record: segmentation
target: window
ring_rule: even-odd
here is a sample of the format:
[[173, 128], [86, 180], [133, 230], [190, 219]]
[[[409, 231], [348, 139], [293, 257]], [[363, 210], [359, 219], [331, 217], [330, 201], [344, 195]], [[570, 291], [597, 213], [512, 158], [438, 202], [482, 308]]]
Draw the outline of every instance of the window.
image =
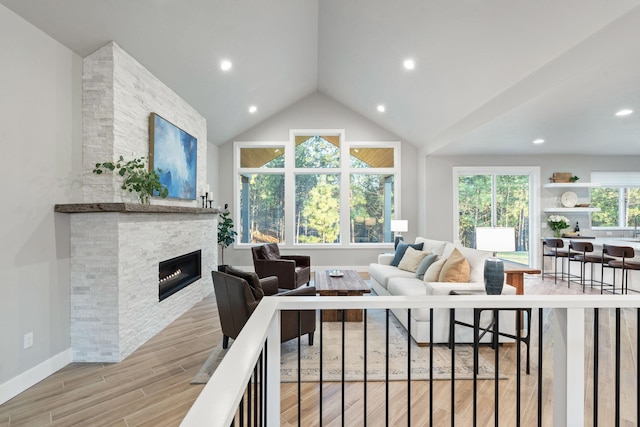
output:
[[335, 246], [390, 243], [393, 237], [390, 231], [390, 221], [396, 218], [398, 201], [396, 196], [400, 170], [396, 168], [400, 147], [398, 142], [382, 142], [370, 143], [345, 141], [343, 131], [292, 131], [290, 141], [282, 143], [235, 142], [236, 163], [239, 215], [238, 227], [239, 243], [253, 244], [267, 242], [302, 245]]
[[532, 194], [539, 175], [539, 168], [453, 168], [457, 183], [455, 198], [457, 207], [456, 212], [457, 238], [463, 246], [475, 248], [475, 227], [513, 227], [515, 231], [515, 245], [516, 251], [511, 253], [499, 253], [499, 257], [523, 264], [532, 265], [535, 259], [531, 250], [535, 251], [535, 246], [531, 245], [532, 239], [531, 230], [533, 221], [530, 214], [536, 208], [532, 205], [537, 198]]
[[640, 220], [640, 172], [593, 172], [591, 176], [592, 181], [600, 184], [600, 187], [591, 188], [590, 200], [592, 207], [601, 208], [599, 212], [592, 213], [591, 221], [593, 228], [634, 228]]

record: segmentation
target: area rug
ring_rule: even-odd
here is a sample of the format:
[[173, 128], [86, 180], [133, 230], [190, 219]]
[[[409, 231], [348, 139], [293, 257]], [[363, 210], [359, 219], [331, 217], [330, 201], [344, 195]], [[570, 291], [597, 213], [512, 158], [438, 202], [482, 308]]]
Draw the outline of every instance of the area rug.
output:
[[[369, 310], [367, 314], [367, 381], [384, 381], [386, 376], [386, 363], [385, 310]], [[342, 322], [323, 322], [322, 381], [342, 381]], [[364, 322], [346, 322], [345, 327], [345, 360], [344, 377], [345, 381], [362, 381], [364, 377]], [[391, 313], [389, 319], [389, 380], [407, 380], [407, 331]], [[306, 382], [320, 381], [320, 323], [318, 322], [314, 346], [309, 346], [307, 337], [302, 337], [300, 350], [301, 364], [301, 381]], [[281, 351], [281, 382], [296, 382], [298, 378], [298, 345], [295, 339], [282, 344]], [[429, 347], [420, 347], [411, 339], [411, 380], [429, 380]], [[447, 345], [438, 344], [433, 346], [433, 380], [447, 380], [451, 379], [451, 351]], [[455, 379], [473, 379], [473, 348], [470, 344], [456, 345], [455, 356]], [[206, 383], [226, 353], [220, 343], [212, 352], [208, 359], [191, 382], [195, 384]], [[479, 379], [495, 379], [494, 365], [480, 354], [478, 375]], [[500, 374], [499, 378], [507, 378]]]

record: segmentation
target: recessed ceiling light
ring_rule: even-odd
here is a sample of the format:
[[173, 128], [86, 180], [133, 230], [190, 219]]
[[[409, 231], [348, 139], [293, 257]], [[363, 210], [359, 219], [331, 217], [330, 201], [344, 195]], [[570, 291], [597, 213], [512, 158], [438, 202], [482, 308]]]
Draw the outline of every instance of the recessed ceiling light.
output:
[[404, 68], [408, 70], [413, 70], [415, 67], [415, 61], [412, 59], [406, 59], [403, 63]]
[[386, 111], [386, 109], [384, 105], [381, 104], [377, 106], [377, 108], [378, 112], [382, 113]]
[[615, 113], [616, 116], [625, 116], [629, 115], [633, 113], [633, 110], [629, 109], [622, 109]]
[[253, 105], [249, 107], [249, 113], [253, 113], [252, 114], [257, 112], [257, 106]]
[[232, 68], [232, 64], [231, 61], [227, 60], [223, 60], [222, 62], [221, 60], [220, 66], [221, 70], [226, 71], [230, 70]]
[[543, 139], [536, 139], [532, 142], [535, 144], [541, 144], [545, 142], [545, 140]]

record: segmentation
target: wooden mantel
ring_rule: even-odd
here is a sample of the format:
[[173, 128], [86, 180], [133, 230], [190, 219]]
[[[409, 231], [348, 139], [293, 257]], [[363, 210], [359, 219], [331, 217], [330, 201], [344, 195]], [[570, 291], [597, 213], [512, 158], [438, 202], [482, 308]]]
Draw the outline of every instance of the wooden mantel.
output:
[[219, 214], [225, 211], [214, 208], [204, 208], [177, 206], [148, 205], [137, 203], [79, 203], [77, 204], [57, 204], [53, 207], [55, 212], [72, 214], [75, 213], [105, 213], [109, 212], [120, 213], [154, 213], [161, 214], [165, 213], [170, 214], [174, 213], [193, 214], [201, 215], [204, 214]]

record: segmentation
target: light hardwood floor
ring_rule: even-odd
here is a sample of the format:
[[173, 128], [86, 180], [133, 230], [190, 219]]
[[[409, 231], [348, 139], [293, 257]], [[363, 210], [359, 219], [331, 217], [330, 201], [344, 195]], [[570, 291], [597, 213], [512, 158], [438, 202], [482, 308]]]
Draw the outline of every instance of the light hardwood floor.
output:
[[[189, 383], [213, 348], [222, 339], [214, 296], [209, 296], [122, 362], [115, 364], [71, 364], [18, 396], [0, 406], [0, 426], [103, 426], [177, 426], [204, 386]], [[537, 390], [537, 321], [535, 316], [532, 331], [532, 375], [522, 377], [522, 425], [535, 425], [537, 414], [536, 394]], [[624, 389], [635, 388], [636, 334], [635, 311], [625, 311], [623, 318], [624, 341], [623, 350], [627, 355], [623, 361]], [[345, 425], [362, 425], [363, 403], [363, 383], [354, 382], [346, 384]], [[342, 421], [340, 385], [324, 384], [323, 425], [340, 425]], [[415, 380], [412, 384], [411, 394], [414, 405], [411, 416], [411, 425], [428, 425], [428, 382]], [[566, 282], [541, 281], [538, 276], [526, 276], [526, 294], [584, 294], [577, 283], [567, 289]], [[367, 388], [368, 425], [384, 425], [385, 414], [384, 397], [384, 383], [370, 383]], [[450, 382], [437, 380], [434, 384], [434, 425], [450, 425]], [[406, 382], [390, 382], [390, 425], [406, 425]], [[304, 383], [302, 387], [302, 425], [318, 425], [318, 384]], [[456, 425], [471, 425], [471, 381], [456, 381]], [[611, 425], [610, 416], [613, 404], [612, 369], [605, 369], [600, 378], [601, 396], [600, 425]], [[292, 384], [282, 384], [282, 426], [297, 425], [297, 387]], [[479, 425], [493, 424], [493, 381], [480, 381]], [[544, 368], [544, 425], [551, 424], [552, 373]], [[601, 314], [601, 345], [608, 346], [612, 341], [614, 323], [609, 312]], [[515, 401], [500, 401], [500, 425], [515, 425]], [[515, 346], [501, 346], [501, 367], [515, 371]], [[635, 405], [625, 398], [623, 425], [634, 425]], [[515, 396], [515, 378], [499, 381], [500, 391]], [[550, 333], [545, 335], [544, 358], [551, 360]], [[587, 380], [587, 399], [589, 403], [592, 384]], [[612, 352], [604, 352], [601, 367]], [[591, 370], [592, 358], [587, 357], [586, 366]], [[587, 331], [588, 343], [593, 331]], [[545, 329], [550, 325], [546, 318]]]

